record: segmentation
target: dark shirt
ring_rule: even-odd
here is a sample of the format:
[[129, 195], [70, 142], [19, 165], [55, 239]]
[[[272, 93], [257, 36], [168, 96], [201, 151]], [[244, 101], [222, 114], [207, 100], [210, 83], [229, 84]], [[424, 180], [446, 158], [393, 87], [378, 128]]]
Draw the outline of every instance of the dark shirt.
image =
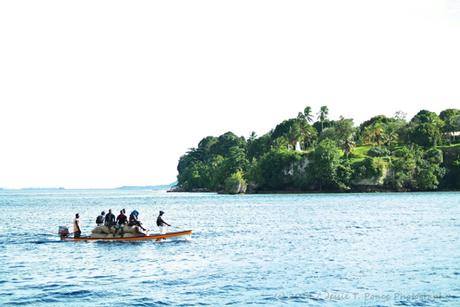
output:
[[131, 226], [139, 226], [141, 225], [140, 221], [136, 218], [136, 216], [131, 214], [129, 218], [129, 222], [128, 225]]
[[130, 223], [133, 222], [137, 222], [138, 221], [136, 217], [135, 216], [131, 214], [129, 217], [129, 221]]
[[157, 226], [161, 227], [160, 226], [168, 225], [162, 218], [161, 216], [158, 216], [157, 220], [156, 224], [157, 222]]
[[112, 213], [108, 213], [107, 215], [106, 213], [105, 220], [105, 225], [110, 226], [115, 225], [115, 217]]
[[127, 219], [126, 214], [125, 216], [122, 212], [121, 214], [119, 214], [117, 218], [117, 222], [119, 225], [123, 225], [127, 223]]
[[96, 220], [96, 224], [103, 224], [104, 222], [104, 220], [105, 216], [103, 215], [99, 215]]

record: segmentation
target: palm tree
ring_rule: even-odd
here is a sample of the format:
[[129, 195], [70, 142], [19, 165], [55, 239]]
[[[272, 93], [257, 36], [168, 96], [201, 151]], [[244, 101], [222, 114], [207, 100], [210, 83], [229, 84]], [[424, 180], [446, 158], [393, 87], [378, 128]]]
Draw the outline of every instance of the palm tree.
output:
[[318, 120], [320, 121], [321, 125], [321, 131], [323, 131], [323, 125], [325, 120], [327, 120], [327, 118], [329, 111], [327, 106], [321, 106], [320, 111], [318, 113]]
[[351, 137], [347, 139], [346, 139], [341, 146], [347, 158], [348, 158], [349, 155], [355, 147], [356, 144], [355, 143]]
[[303, 112], [304, 117], [308, 123], [312, 122], [313, 118], [312, 112], [312, 108], [309, 106], [307, 106], [304, 110], [304, 114]]
[[289, 129], [288, 136], [288, 141], [290, 145], [292, 145], [293, 148], [295, 148], [296, 143], [302, 139], [302, 131], [299, 123], [297, 122], [296, 121]]
[[376, 143], [379, 147], [381, 143], [381, 142], [385, 140], [386, 138], [385, 131], [383, 127], [380, 123], [378, 123], [371, 126], [366, 127], [364, 130], [364, 137], [363, 137], [365, 142], [372, 144]]
[[379, 124], [375, 124], [373, 127], [373, 131], [375, 142], [376, 142], [379, 147], [381, 143], [385, 138], [385, 132], [383, 126]]
[[385, 142], [387, 146], [391, 146], [396, 143], [397, 143], [399, 136], [399, 135], [396, 130], [390, 128], [386, 131], [385, 136]]
[[373, 140], [372, 131], [371, 127], [369, 126], [368, 126], [364, 128], [362, 135], [363, 143], [366, 144], [371, 144]]
[[304, 143], [305, 148], [311, 146], [313, 142], [314, 137], [316, 132], [315, 128], [314, 128], [308, 124], [306, 124], [302, 126], [302, 139]]

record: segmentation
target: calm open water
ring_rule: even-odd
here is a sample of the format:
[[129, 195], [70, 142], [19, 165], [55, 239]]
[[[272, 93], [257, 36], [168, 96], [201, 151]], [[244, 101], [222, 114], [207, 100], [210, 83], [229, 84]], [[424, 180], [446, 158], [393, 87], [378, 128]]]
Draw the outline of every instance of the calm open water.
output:
[[[0, 196], [0, 305], [113, 306], [196, 305], [254, 304], [332, 306], [391, 306], [395, 305], [426, 306], [460, 306], [460, 193], [419, 193], [267, 195], [228, 196], [211, 194], [168, 193], [160, 191], [85, 190], [25, 191], [3, 191]], [[98, 212], [109, 209], [138, 209], [146, 225], [153, 229], [158, 210], [166, 210], [165, 219], [178, 229], [192, 229], [194, 234], [191, 242], [61, 242], [55, 234], [59, 225], [70, 225], [74, 214], [80, 212], [84, 232], [90, 232]]]

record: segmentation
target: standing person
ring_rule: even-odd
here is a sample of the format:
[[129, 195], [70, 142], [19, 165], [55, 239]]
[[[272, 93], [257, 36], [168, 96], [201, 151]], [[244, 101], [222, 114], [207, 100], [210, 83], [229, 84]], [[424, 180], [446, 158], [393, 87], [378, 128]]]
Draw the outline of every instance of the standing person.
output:
[[104, 220], [105, 222], [105, 226], [107, 226], [108, 227], [110, 232], [111, 232], [111, 227], [116, 225], [115, 217], [110, 208], [108, 212], [106, 215]]
[[164, 213], [164, 211], [159, 211], [159, 216], [157, 218], [157, 226], [158, 226], [160, 230], [160, 234], [164, 234], [166, 231], [166, 226], [171, 226], [171, 225], [164, 221], [162, 217]]
[[74, 238], [80, 238], [81, 234], [81, 230], [79, 218], [79, 214], [77, 213], [75, 216], [74, 220], [73, 225]]
[[104, 225], [105, 213], [103, 210], [100, 215], [96, 218], [96, 222], [97, 226], [101, 226]]

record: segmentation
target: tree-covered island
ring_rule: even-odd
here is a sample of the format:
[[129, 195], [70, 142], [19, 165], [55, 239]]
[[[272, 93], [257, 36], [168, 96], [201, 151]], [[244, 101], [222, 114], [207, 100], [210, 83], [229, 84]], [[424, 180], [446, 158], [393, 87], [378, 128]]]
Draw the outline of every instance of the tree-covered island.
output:
[[178, 184], [175, 191], [211, 191], [228, 193], [295, 192], [422, 191], [445, 190], [460, 190], [460, 109], [447, 109], [438, 114], [423, 109], [407, 122], [404, 112], [397, 112], [393, 118], [380, 115], [373, 117], [356, 127], [352, 119], [341, 117], [335, 121], [328, 118], [328, 107], [323, 105], [315, 117], [311, 107], [307, 107], [297, 117], [285, 120], [269, 132], [259, 137], [253, 132], [247, 139], [228, 132], [218, 137], [210, 136], [203, 138], [196, 148], [192, 148], [180, 158], [178, 165]]

